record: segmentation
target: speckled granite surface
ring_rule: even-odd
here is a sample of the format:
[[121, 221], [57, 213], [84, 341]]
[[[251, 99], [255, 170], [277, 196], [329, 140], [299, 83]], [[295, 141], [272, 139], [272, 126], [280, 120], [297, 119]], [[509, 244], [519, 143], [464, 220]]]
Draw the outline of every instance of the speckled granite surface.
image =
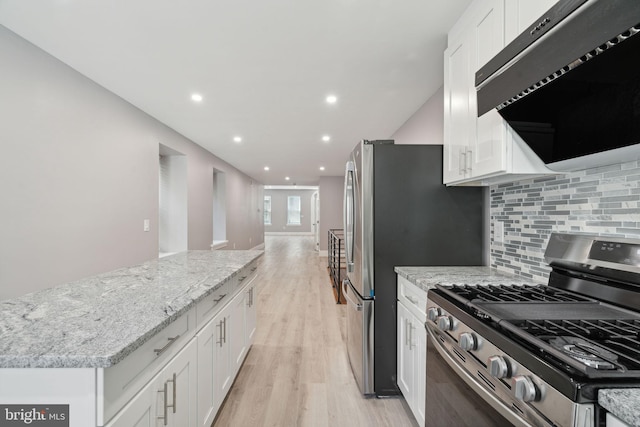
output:
[[425, 291], [432, 288], [437, 284], [446, 285], [451, 285], [455, 284], [462, 285], [487, 285], [491, 284], [498, 285], [532, 285], [539, 284], [529, 280], [509, 273], [501, 272], [489, 267], [470, 267], [449, 266], [445, 267], [395, 267], [395, 272]]
[[50, 367], [81, 368], [108, 367], [117, 363], [232, 277], [241, 269], [262, 255], [263, 251], [188, 251], [138, 265], [113, 271], [9, 300], [0, 301], [0, 368]]
[[621, 420], [635, 427], [640, 427], [640, 389], [606, 389], [598, 391], [598, 403]]

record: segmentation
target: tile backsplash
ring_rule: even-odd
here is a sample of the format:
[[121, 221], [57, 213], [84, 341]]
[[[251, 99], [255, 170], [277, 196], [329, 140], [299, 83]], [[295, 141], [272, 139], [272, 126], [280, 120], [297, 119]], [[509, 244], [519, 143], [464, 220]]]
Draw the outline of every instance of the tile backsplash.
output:
[[[495, 185], [490, 188], [491, 239], [490, 246], [492, 267], [546, 283], [549, 271], [543, 257], [549, 235], [553, 232], [585, 233], [612, 236], [640, 238], [640, 162], [635, 161], [559, 175], [548, 176], [506, 184]], [[504, 242], [495, 241], [501, 227], [495, 225], [501, 221], [504, 229]]]

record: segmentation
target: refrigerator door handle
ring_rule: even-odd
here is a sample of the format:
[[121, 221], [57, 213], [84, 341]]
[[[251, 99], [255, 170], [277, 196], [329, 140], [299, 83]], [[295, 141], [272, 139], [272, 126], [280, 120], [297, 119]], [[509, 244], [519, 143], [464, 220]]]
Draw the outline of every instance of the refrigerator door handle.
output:
[[363, 309], [363, 304], [355, 302], [350, 296], [348, 292], [349, 290], [349, 285], [347, 281], [343, 281], [343, 294], [345, 297], [348, 303], [349, 304], [353, 305], [356, 310], [358, 311], [362, 311]]
[[355, 165], [351, 160], [346, 163], [343, 209], [343, 214], [345, 246], [346, 269], [348, 273], [354, 272], [353, 249], [354, 244], [353, 239], [355, 229], [355, 206], [354, 179]]

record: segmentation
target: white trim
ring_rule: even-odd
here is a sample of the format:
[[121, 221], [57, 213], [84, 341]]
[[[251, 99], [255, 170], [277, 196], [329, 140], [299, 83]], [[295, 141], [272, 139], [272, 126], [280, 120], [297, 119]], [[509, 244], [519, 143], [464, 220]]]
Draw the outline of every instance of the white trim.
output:
[[328, 258], [328, 250], [319, 250], [318, 253], [319, 251], [319, 256], [321, 257]]
[[262, 243], [250, 249], [253, 250], [263, 250], [265, 249], [265, 245], [266, 244]]
[[225, 248], [228, 244], [228, 240], [214, 240], [211, 245], [211, 250], [215, 250]]
[[265, 235], [274, 235], [272, 236], [279, 235], [281, 236], [286, 235], [305, 236], [313, 236], [313, 232], [265, 232]]

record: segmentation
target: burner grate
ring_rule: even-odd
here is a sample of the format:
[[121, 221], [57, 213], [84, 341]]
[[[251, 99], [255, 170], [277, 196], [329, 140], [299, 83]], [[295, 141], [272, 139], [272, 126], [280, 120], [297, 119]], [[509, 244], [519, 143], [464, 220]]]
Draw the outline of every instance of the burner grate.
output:
[[[614, 369], [619, 371], [640, 370], [640, 319], [618, 319], [614, 320], [525, 320], [513, 323], [516, 327], [553, 347], [558, 348], [557, 344], [566, 341], [577, 342], [577, 348], [583, 355], [568, 354], [572, 357], [588, 366], [596, 367], [596, 369]], [[588, 363], [596, 359], [603, 361], [608, 363]]]
[[452, 285], [443, 287], [443, 288], [459, 297], [472, 302], [580, 302], [590, 302], [594, 300], [587, 298], [555, 288], [544, 285], [488, 285], [484, 286], [466, 285]]

